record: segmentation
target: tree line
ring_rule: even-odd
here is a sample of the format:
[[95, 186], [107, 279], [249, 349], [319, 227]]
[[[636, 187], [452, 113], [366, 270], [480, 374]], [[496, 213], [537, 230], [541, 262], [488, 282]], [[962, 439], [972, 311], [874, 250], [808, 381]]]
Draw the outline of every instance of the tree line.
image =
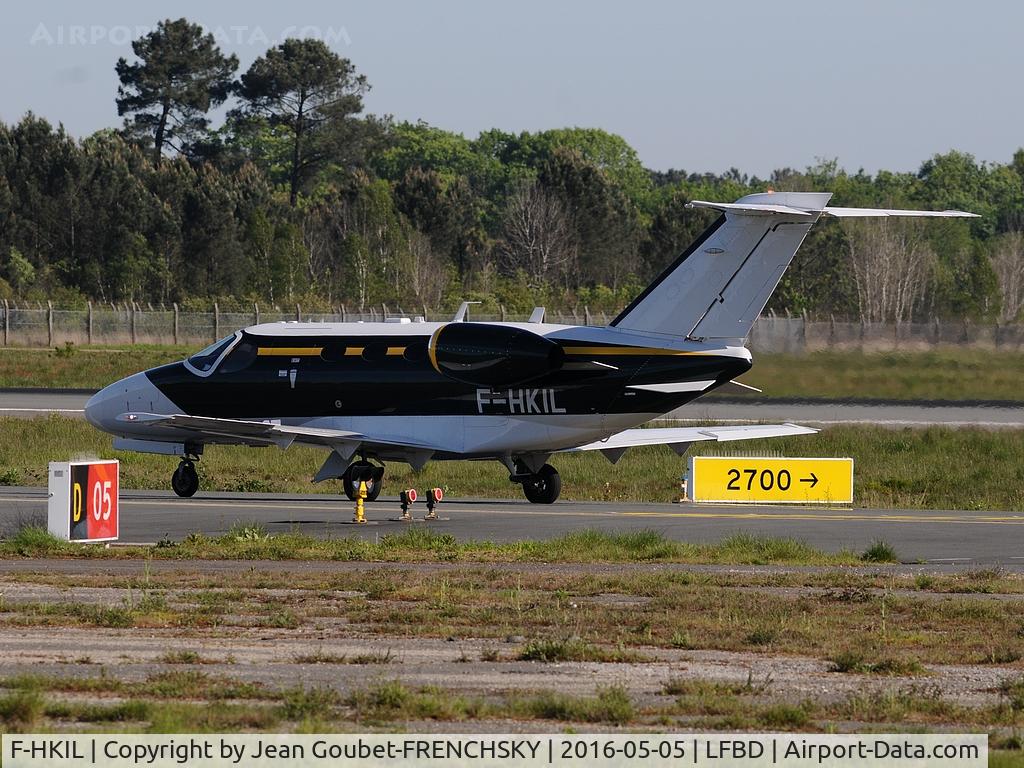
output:
[[[95, 301], [177, 302], [186, 307], [254, 301], [359, 310], [378, 304], [435, 310], [478, 299], [486, 311], [526, 312], [535, 305], [615, 312], [677, 256], [712, 220], [710, 212], [685, 208], [692, 199], [728, 201], [766, 189], [834, 192], [834, 205], [970, 210], [980, 219], [874, 222], [822, 221], [811, 233], [769, 305], [774, 311], [898, 322], [937, 316], [1020, 321], [1024, 299], [1024, 149], [1005, 164], [987, 164], [957, 150], [934, 156], [915, 173], [849, 173], [830, 160], [800, 171], [785, 167], [762, 179], [731, 169], [723, 174], [650, 171], [624, 139], [599, 129], [567, 128], [514, 134], [493, 128], [472, 139], [436, 127], [365, 114], [363, 100], [371, 83], [353, 64], [316, 39], [290, 39], [264, 53], [244, 73], [196, 23], [168, 19], [133, 43], [133, 58], [115, 62], [120, 84], [115, 102], [124, 124], [80, 139], [30, 113], [13, 125], [0, 125], [0, 298], [48, 299], [68, 307]], [[211, 109], [228, 106], [220, 126], [211, 124]]]

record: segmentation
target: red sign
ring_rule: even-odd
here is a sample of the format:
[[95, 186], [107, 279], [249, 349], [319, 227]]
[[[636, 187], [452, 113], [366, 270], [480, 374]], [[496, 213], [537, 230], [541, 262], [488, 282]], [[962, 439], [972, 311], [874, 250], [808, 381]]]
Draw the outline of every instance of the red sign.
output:
[[89, 541], [117, 539], [119, 526], [118, 513], [118, 462], [100, 462], [96, 463], [72, 463], [69, 468], [70, 486], [68, 499], [69, 539], [73, 541]]

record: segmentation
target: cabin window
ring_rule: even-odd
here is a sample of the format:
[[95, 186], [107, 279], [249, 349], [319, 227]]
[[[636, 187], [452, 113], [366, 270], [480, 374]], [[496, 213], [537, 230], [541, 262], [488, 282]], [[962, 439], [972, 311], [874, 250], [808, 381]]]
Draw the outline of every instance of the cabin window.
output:
[[372, 342], [364, 347], [362, 354], [363, 359], [367, 361], [374, 362], [382, 360], [386, 357], [387, 351], [387, 345], [380, 342]]
[[403, 357], [410, 362], [421, 362], [425, 360], [427, 356], [427, 345], [424, 343], [416, 343], [407, 346], [403, 353]]
[[236, 346], [230, 352], [223, 361], [217, 368], [218, 374], [234, 373], [241, 371], [249, 367], [255, 360], [257, 356], [257, 346], [249, 341], [243, 340]]

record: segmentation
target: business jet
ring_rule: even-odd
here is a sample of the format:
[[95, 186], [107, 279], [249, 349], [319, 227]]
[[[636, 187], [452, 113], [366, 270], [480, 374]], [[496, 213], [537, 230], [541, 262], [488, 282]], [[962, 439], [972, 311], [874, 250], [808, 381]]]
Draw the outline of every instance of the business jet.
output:
[[532, 503], [552, 503], [560, 496], [561, 479], [550, 458], [562, 452], [599, 451], [613, 464], [632, 446], [667, 445], [681, 455], [697, 441], [727, 441], [809, 434], [817, 431], [796, 424], [638, 428], [644, 423], [733, 382], [752, 367], [752, 357], [744, 342], [812, 225], [822, 217], [965, 217], [970, 213], [828, 207], [829, 193], [768, 192], [746, 196], [733, 203], [693, 201], [690, 206], [720, 211], [718, 219], [605, 328], [547, 323], [539, 307], [526, 323], [468, 321], [465, 303], [450, 322], [425, 322], [420, 318], [392, 318], [376, 323], [280, 322], [245, 327], [181, 362], [150, 369], [107, 386], [88, 401], [84, 414], [94, 426], [115, 436], [114, 449], [180, 456], [170, 487], [181, 497], [193, 496], [200, 486], [195, 465], [208, 445], [235, 444], [286, 449], [293, 444], [317, 446], [329, 452], [314, 481], [339, 479], [351, 499], [364, 481], [370, 501], [380, 494], [385, 462], [406, 462], [417, 470], [432, 460], [497, 460]]

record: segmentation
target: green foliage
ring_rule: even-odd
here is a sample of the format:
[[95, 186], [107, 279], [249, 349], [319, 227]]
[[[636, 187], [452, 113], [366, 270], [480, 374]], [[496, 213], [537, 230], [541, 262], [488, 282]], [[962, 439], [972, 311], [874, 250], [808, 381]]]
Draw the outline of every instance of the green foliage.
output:
[[[1008, 278], [991, 266], [996, 238], [1024, 227], [1024, 150], [1006, 164], [981, 163], [957, 150], [928, 159], [916, 173], [849, 174], [827, 157], [802, 171], [783, 167], [762, 180], [733, 168], [721, 174], [649, 171], [624, 138], [598, 128], [568, 127], [514, 134], [495, 127], [472, 139], [422, 122], [401, 122], [362, 114], [368, 79], [318, 39], [288, 39], [257, 57], [238, 82], [232, 82], [238, 61], [219, 50], [212, 35], [185, 19], [165, 20], [133, 43], [134, 61], [118, 60], [118, 111], [128, 119], [123, 133], [106, 129], [78, 141], [30, 113], [13, 125], [0, 125], [0, 297], [82, 305], [85, 301], [195, 304], [240, 300], [331, 309], [341, 304], [364, 311], [381, 304], [411, 312], [453, 307], [465, 299], [481, 300], [483, 312], [527, 312], [536, 305], [614, 315], [702, 232], [714, 215], [684, 208], [690, 199], [729, 200], [763, 190], [832, 190], [834, 205], [959, 208], [982, 214], [978, 220], [928, 223], [927, 238], [936, 258], [914, 307], [914, 320], [942, 317], [999, 318]], [[812, 231], [768, 306], [775, 311], [856, 316], [859, 310], [847, 230], [841, 222], [823, 222]], [[547, 213], [527, 235], [557, 241], [557, 258], [539, 268], [516, 247], [513, 224], [526, 191]], [[225, 123], [211, 131], [207, 114], [232, 98]]]
[[35, 267], [29, 262], [15, 246], [11, 246], [5, 268], [8, 282], [19, 292], [23, 292], [34, 283], [36, 272]]
[[888, 543], [882, 540], [877, 540], [870, 545], [863, 553], [861, 557], [865, 562], [880, 563], [897, 563], [901, 561], [894, 547]]
[[165, 145], [180, 150], [189, 142], [199, 137], [209, 124], [204, 114], [227, 98], [238, 62], [234, 55], [225, 57], [216, 45], [212, 34], [204, 34], [201, 27], [183, 19], [161, 21], [155, 29], [133, 42], [132, 49], [139, 62], [130, 64], [123, 57], [117, 61], [116, 69], [120, 82], [117, 101], [118, 115], [134, 115], [125, 125], [133, 135], [152, 139], [154, 164], [159, 164]]

